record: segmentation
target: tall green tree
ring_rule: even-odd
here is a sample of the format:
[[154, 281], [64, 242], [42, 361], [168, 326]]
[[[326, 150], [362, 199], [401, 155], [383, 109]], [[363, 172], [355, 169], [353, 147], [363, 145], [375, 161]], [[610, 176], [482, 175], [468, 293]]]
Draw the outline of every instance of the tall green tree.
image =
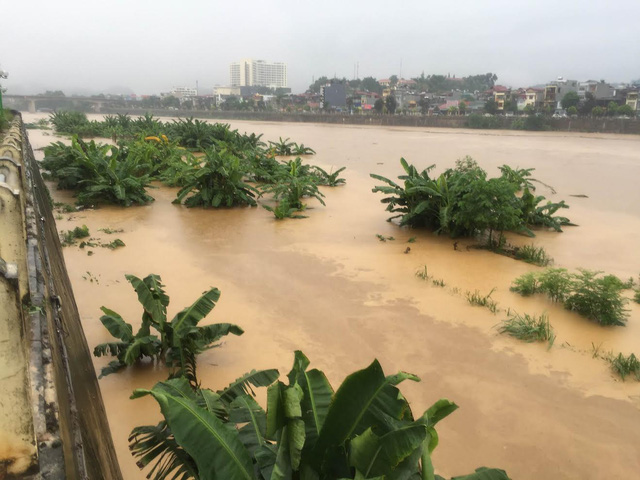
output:
[[579, 104], [580, 100], [578, 93], [574, 91], [570, 91], [562, 97], [561, 104], [562, 108], [566, 110], [572, 107], [575, 107]]
[[497, 112], [497, 104], [494, 99], [495, 98], [490, 98], [485, 102], [484, 109], [485, 113], [494, 114]]
[[588, 115], [592, 114], [593, 108], [597, 106], [596, 101], [594, 95], [590, 92], [585, 92], [585, 99], [579, 103], [578, 108], [580, 115]]
[[379, 94], [382, 93], [382, 88], [378, 82], [374, 77], [366, 77], [361, 80], [360, 87], [362, 89], [370, 92], [374, 92]]
[[374, 104], [374, 109], [376, 112], [377, 113], [382, 113], [384, 106], [384, 101], [381, 99], [383, 98], [377, 98]]
[[397, 106], [397, 101], [394, 95], [392, 94], [386, 97], [385, 101], [385, 105], [387, 109], [388, 112], [393, 115], [395, 113]]

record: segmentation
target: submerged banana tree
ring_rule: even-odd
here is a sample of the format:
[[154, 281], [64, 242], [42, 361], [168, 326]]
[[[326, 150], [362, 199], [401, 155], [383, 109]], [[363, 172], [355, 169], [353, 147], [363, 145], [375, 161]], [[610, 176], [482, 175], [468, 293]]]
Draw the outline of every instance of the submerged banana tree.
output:
[[405, 174], [398, 177], [402, 184], [376, 174], [370, 174], [371, 177], [384, 183], [373, 188], [374, 193], [382, 193], [386, 195], [381, 201], [393, 215], [387, 220], [399, 219], [400, 226], [427, 227], [438, 233], [449, 234], [453, 237], [478, 235], [488, 232], [489, 245], [493, 245], [491, 232], [498, 232], [501, 239], [503, 231], [510, 231], [535, 236], [531, 227], [548, 227], [560, 232], [563, 225], [572, 225], [567, 217], [554, 216], [559, 209], [569, 208], [564, 201], [542, 204], [546, 197], [533, 195], [533, 182], [543, 183], [530, 177], [533, 169], [514, 169], [506, 165], [501, 166], [502, 177], [488, 178], [486, 173], [470, 156], [457, 161], [455, 168], [446, 169], [439, 177], [431, 177], [432, 165], [420, 172], [403, 158], [399, 159]]
[[[190, 306], [178, 312], [171, 321], [167, 321], [167, 308], [169, 304], [169, 297], [165, 292], [160, 275], [151, 274], [142, 279], [130, 274], [125, 276], [136, 292], [143, 309], [141, 325], [138, 331], [134, 336], [132, 325], [125, 322], [119, 314], [105, 307], [100, 307], [104, 314], [99, 320], [118, 341], [98, 344], [93, 351], [96, 357], [110, 355], [118, 358], [102, 369], [100, 378], [134, 364], [145, 357], [164, 361], [171, 370], [171, 377], [185, 376], [195, 387], [197, 383], [196, 370], [196, 356], [206, 350], [218, 346], [214, 343], [227, 334], [241, 335], [244, 331], [237, 325], [226, 323], [198, 326], [199, 322], [211, 312], [220, 296], [220, 291], [216, 288], [212, 288], [205, 292]], [[159, 336], [152, 334], [151, 329], [155, 330]]]
[[[298, 350], [286, 382], [277, 381], [277, 370], [251, 372], [223, 390], [192, 389], [188, 381], [183, 378], [158, 383], [150, 390], [135, 390], [132, 399], [151, 394], [160, 405], [164, 420], [156, 426], [139, 427], [133, 430], [129, 439], [132, 452], [141, 468], [151, 466], [148, 477], [155, 480], [168, 479], [236, 479], [257, 480], [410, 479], [433, 480], [443, 478], [435, 475], [431, 455], [438, 442], [435, 425], [459, 407], [448, 400], [440, 400], [415, 419], [408, 403], [396, 386], [405, 380], [420, 381], [415, 375], [402, 372], [386, 377], [378, 361], [348, 376], [335, 393], [323, 372], [308, 368], [310, 361]], [[509, 478], [503, 470], [482, 468], [463, 478], [469, 480], [504, 480]], [[251, 386], [260, 387], [268, 386], [266, 411], [255, 401]]]

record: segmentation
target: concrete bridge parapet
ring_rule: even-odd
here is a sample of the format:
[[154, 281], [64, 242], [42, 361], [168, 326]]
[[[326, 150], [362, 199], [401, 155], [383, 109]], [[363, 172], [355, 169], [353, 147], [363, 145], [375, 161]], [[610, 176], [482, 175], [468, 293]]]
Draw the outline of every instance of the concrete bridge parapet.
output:
[[122, 480], [89, 350], [84, 335], [66, 270], [47, 188], [42, 179], [19, 113], [14, 111], [13, 123], [0, 142], [0, 341], [4, 347], [0, 351], [0, 379], [0, 478], [51, 479], [89, 479]]

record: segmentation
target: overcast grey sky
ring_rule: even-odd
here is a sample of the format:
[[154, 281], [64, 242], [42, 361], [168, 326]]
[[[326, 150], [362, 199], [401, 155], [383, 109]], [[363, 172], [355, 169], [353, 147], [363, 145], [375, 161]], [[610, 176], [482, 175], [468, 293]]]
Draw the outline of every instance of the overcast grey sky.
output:
[[498, 83], [514, 86], [526, 86], [544, 82], [559, 76], [581, 80], [591, 79], [624, 82], [640, 77], [640, 0], [530, 0], [368, 1], [330, 0], [309, 2], [288, 0], [264, 1], [149, 0], [0, 0], [0, 67], [10, 72], [9, 80], [2, 81], [9, 93], [39, 93], [47, 89], [83, 93], [105, 91], [125, 87], [140, 95], [170, 90], [173, 85], [199, 85], [201, 94], [211, 93], [212, 86], [228, 84], [228, 63], [244, 58], [287, 62], [289, 83], [295, 93], [304, 91], [315, 77], [326, 75], [353, 78], [355, 62], [359, 62], [359, 75], [383, 78], [394, 74], [409, 78], [424, 74], [450, 74], [458, 76], [490, 72], [498, 73]]

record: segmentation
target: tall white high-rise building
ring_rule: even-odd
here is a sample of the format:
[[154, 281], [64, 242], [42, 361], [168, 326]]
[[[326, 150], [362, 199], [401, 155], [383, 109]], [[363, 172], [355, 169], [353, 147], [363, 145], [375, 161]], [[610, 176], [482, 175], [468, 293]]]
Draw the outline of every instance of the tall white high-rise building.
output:
[[273, 88], [287, 87], [287, 67], [285, 63], [277, 62], [267, 62], [263, 60], [245, 59], [230, 64], [230, 86], [261, 86]]

